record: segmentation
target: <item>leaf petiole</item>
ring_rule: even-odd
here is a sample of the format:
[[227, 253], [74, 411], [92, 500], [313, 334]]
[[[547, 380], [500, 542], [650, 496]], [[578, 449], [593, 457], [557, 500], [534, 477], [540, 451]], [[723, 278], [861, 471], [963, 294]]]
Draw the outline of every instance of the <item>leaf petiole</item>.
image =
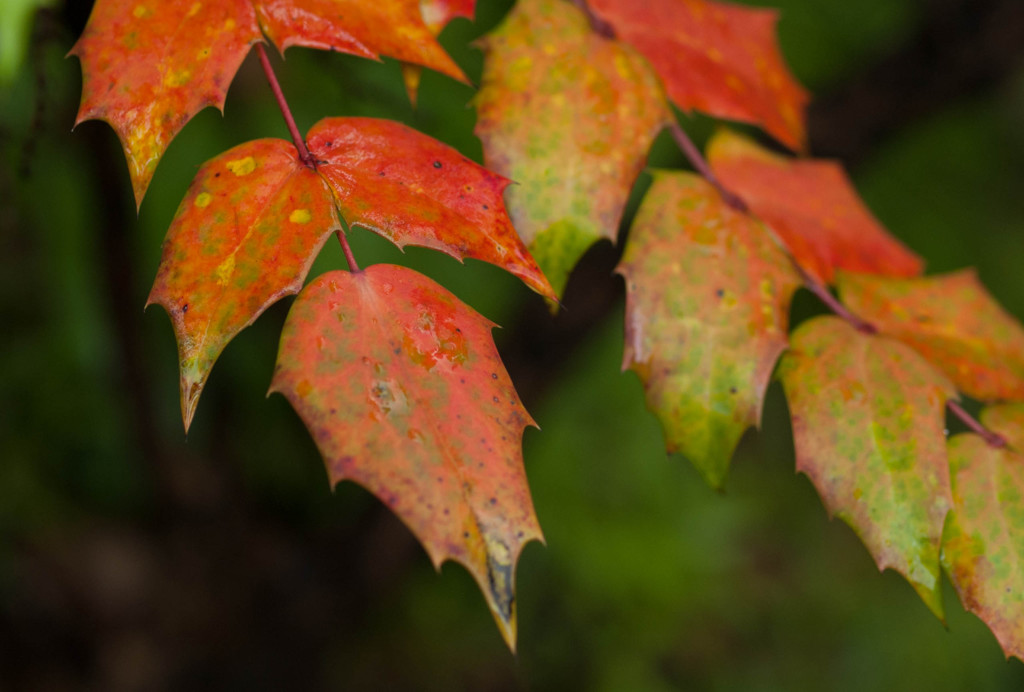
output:
[[340, 229], [336, 231], [336, 235], [340, 243], [351, 272], [353, 273], [357, 273], [361, 271], [355, 259], [351, 249], [347, 241], [346, 235], [344, 230]]
[[1005, 438], [1001, 435], [987, 428], [969, 413], [957, 402], [953, 400], [948, 400], [947, 405], [950, 411], [958, 418], [973, 432], [982, 437], [989, 446], [998, 449], [1005, 448], [1008, 444]]
[[279, 106], [301, 160], [307, 167], [316, 168], [316, 162], [310, 153], [300, 133], [269, 60], [263, 43], [257, 43], [256, 47], [262, 67]]

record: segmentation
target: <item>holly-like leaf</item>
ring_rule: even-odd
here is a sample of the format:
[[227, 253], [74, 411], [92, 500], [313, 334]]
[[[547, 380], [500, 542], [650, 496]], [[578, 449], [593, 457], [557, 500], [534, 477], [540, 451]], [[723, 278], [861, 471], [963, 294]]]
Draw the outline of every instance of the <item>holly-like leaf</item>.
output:
[[83, 93], [76, 124], [92, 119], [103, 119], [114, 128], [124, 148], [137, 205], [141, 201], [167, 145], [195, 113], [207, 106], [223, 107], [229, 85], [249, 48], [261, 38], [250, 0], [222, 0], [199, 2], [188, 0], [97, 0], [82, 36], [70, 52], [81, 59], [83, 74]]
[[425, 22], [421, 12], [419, 0], [263, 0], [253, 0], [263, 31], [282, 52], [292, 45], [350, 53], [373, 59], [386, 55], [405, 62], [425, 66], [464, 82], [469, 81], [436, 40], [436, 35]]
[[515, 227], [560, 295], [575, 263], [588, 247], [601, 238], [615, 239], [623, 208], [652, 141], [670, 117], [660, 85], [644, 59], [629, 47], [593, 34], [583, 13], [562, 0], [521, 0], [496, 30], [484, 39], [485, 62], [481, 88], [474, 102], [478, 110], [477, 132], [483, 142], [485, 165], [519, 183], [508, 190], [508, 204]]
[[741, 197], [755, 213], [775, 231], [807, 273], [822, 283], [831, 283], [836, 269], [893, 276], [914, 276], [922, 271], [922, 261], [885, 230], [862, 202], [840, 166], [830, 161], [796, 160], [772, 153], [743, 136], [722, 129], [708, 145], [708, 159], [715, 173], [727, 188]]
[[943, 566], [966, 609], [978, 615], [992, 630], [1006, 655], [1024, 660], [1024, 454], [1024, 404], [1010, 404], [987, 408], [980, 418], [986, 427], [999, 433], [1009, 442], [1009, 447], [993, 448], [979, 435], [967, 433], [954, 436], [948, 443], [954, 506], [944, 530], [942, 557]]
[[662, 79], [671, 99], [683, 110], [697, 110], [714, 116], [752, 123], [760, 126], [790, 148], [800, 150], [805, 146], [804, 110], [809, 97], [786, 67], [776, 40], [777, 11], [703, 0], [590, 0], [590, 6], [600, 18], [610, 23], [618, 37], [634, 46], [649, 60]]
[[939, 276], [907, 279], [898, 279], [843, 273], [836, 277], [843, 302], [861, 317], [871, 322], [883, 332], [908, 343], [943, 371], [963, 393], [980, 400], [1024, 400], [1024, 328], [996, 302], [979, 281], [974, 270], [970, 269]]
[[158, 303], [170, 314], [179, 348], [182, 417], [187, 431], [210, 370], [226, 344], [270, 305], [286, 295], [299, 293], [314, 258], [328, 236], [341, 227], [336, 217], [332, 196], [322, 178], [301, 162], [293, 145], [282, 140], [264, 139], [240, 145], [207, 162], [199, 170], [168, 231], [159, 270], [147, 304]]
[[785, 348], [790, 298], [800, 281], [787, 255], [761, 223], [728, 207], [710, 184], [694, 174], [657, 172], [633, 223], [619, 270], [627, 281], [625, 365], [636, 371], [645, 385], [648, 406], [661, 420], [669, 451], [685, 454], [714, 488], [723, 484], [734, 448], [747, 427], [759, 424], [762, 400], [776, 361]]
[[308, 147], [318, 162], [318, 170], [333, 188], [339, 208], [347, 223], [372, 229], [401, 247], [411, 244], [439, 250], [459, 259], [469, 257], [493, 263], [516, 275], [537, 292], [552, 299], [555, 293], [516, 233], [504, 205], [502, 194], [509, 181], [469, 160], [454, 149], [408, 127], [392, 121], [368, 118], [327, 118], [315, 125], [308, 134]]
[[481, 588], [509, 646], [514, 648], [516, 626], [514, 584], [516, 560], [525, 542], [542, 539], [529, 494], [520, 447], [523, 429], [534, 422], [520, 403], [491, 338], [492, 324], [427, 277], [402, 267], [378, 264], [358, 273], [331, 272], [316, 279], [298, 296], [286, 320], [271, 390], [285, 394], [307, 426], [323, 456], [332, 485], [350, 478], [374, 493], [401, 518], [423, 544], [436, 567], [450, 558], [466, 566]]
[[228, 88], [249, 48], [261, 38], [260, 26], [282, 51], [292, 45], [342, 51], [370, 58], [389, 55], [409, 63], [421, 64], [466, 82], [464, 74], [439, 45], [421, 16], [418, 0], [206, 0], [97, 0], [85, 30], [70, 52], [81, 59], [83, 71], [83, 97], [76, 124], [93, 118], [107, 121], [116, 130], [125, 151], [137, 204], [141, 202], [158, 162], [172, 139], [198, 111], [209, 105], [222, 109]]
[[840, 319], [832, 316], [811, 319], [791, 333], [791, 348], [781, 359], [778, 372], [789, 401], [798, 470], [807, 473], [831, 515], [838, 515], [854, 529], [872, 554], [880, 570], [892, 568], [904, 575], [937, 617], [942, 617], [939, 571], [939, 552], [944, 518], [952, 504], [944, 434], [944, 409], [947, 399], [956, 395], [951, 383], [910, 347], [889, 338], [862, 334]]

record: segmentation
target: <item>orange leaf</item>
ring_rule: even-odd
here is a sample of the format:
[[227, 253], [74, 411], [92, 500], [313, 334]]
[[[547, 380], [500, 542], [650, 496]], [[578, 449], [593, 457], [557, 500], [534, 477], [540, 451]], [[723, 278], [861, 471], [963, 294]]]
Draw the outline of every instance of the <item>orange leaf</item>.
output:
[[308, 134], [308, 148], [319, 161], [318, 169], [334, 190], [342, 215], [348, 224], [363, 226], [386, 237], [400, 247], [410, 244], [439, 250], [457, 258], [469, 257], [497, 264], [520, 278], [532, 289], [548, 297], [554, 297], [553, 290], [516, 233], [505, 210], [502, 193], [509, 181], [469, 160], [450, 147], [394, 121], [365, 118], [327, 118], [315, 125]]
[[893, 568], [905, 577], [937, 617], [942, 617], [939, 566], [939, 553], [944, 519], [952, 503], [944, 435], [945, 402], [956, 395], [951, 384], [910, 347], [889, 338], [862, 334], [837, 317], [817, 317], [801, 325], [790, 336], [791, 349], [781, 359], [778, 370], [789, 403], [798, 469], [808, 475], [831, 515], [837, 515], [855, 530], [881, 569]]
[[982, 619], [994, 633], [1006, 655], [1024, 660], [1024, 454], [1024, 404], [1012, 404], [986, 408], [980, 418], [986, 427], [999, 433], [1009, 442], [1009, 448], [996, 449], [990, 446], [978, 435], [968, 433], [954, 436], [948, 442], [954, 505], [944, 531], [942, 559], [944, 567], [965, 608]]
[[223, 109], [227, 90], [249, 48], [261, 39], [260, 26], [282, 51], [290, 45], [339, 50], [374, 59], [383, 54], [438, 70], [464, 82], [466, 77], [439, 45], [421, 17], [418, 0], [208, 0], [97, 0], [82, 36], [69, 53], [81, 58], [83, 73], [83, 97], [76, 124], [91, 119], [104, 119], [116, 130], [125, 151], [137, 204], [141, 202], [158, 162], [172, 139], [200, 109], [210, 105]]
[[748, 426], [759, 424], [762, 401], [775, 364], [786, 345], [789, 301], [800, 280], [787, 256], [764, 225], [728, 207], [710, 185], [694, 174], [657, 172], [633, 223], [619, 271], [625, 277], [627, 291], [625, 365], [636, 371], [644, 383], [648, 405], [662, 423], [669, 451], [683, 453], [697, 468], [708, 483], [717, 488], [723, 484], [735, 446]]
[[753, 8], [706, 0], [590, 0], [590, 5], [598, 16], [611, 24], [619, 38], [633, 45], [649, 60], [664, 82], [670, 98], [683, 110], [697, 110], [718, 117], [757, 124], [792, 149], [802, 150], [805, 145], [804, 109], [808, 99], [806, 92], [789, 72], [778, 48], [775, 29], [778, 14], [776, 10]]
[[76, 124], [92, 119], [105, 120], [116, 130], [125, 151], [137, 205], [141, 202], [158, 162], [172, 139], [196, 112], [209, 105], [223, 109], [228, 87], [250, 47], [261, 38], [250, 0], [224, 0], [196, 2], [189, 0], [97, 0], [85, 29], [70, 53], [81, 58], [83, 73], [83, 94]]
[[923, 270], [921, 260], [887, 232], [865, 206], [839, 165], [828, 161], [796, 160], [771, 153], [747, 138], [722, 129], [708, 144], [708, 159], [715, 173], [726, 187], [741, 197], [756, 215], [766, 222], [788, 247], [795, 260], [813, 278], [823, 283], [831, 283], [836, 269], [895, 276], [915, 276]]
[[542, 539], [523, 470], [520, 443], [523, 428], [534, 423], [520, 403], [490, 336], [492, 324], [428, 278], [400, 266], [376, 265], [358, 273], [331, 272], [316, 279], [298, 296], [286, 320], [271, 390], [285, 395], [304, 421], [323, 456], [332, 485], [350, 478], [375, 494], [401, 518], [423, 544], [436, 567], [449, 558], [465, 565], [480, 586], [507, 642], [514, 649], [516, 626], [514, 584], [515, 563], [525, 542]]
[[966, 394], [978, 400], [1024, 400], [1024, 328], [996, 302], [981, 284], [972, 269], [939, 276], [905, 279], [896, 279], [844, 273], [838, 275], [837, 282], [843, 302], [855, 313], [872, 323], [882, 331], [909, 344], [944, 372]]
[[206, 163], [199, 170], [168, 231], [157, 276], [147, 304], [160, 303], [171, 317], [179, 348], [182, 416], [187, 431], [210, 370], [226, 344], [270, 305], [286, 295], [299, 293], [314, 258], [328, 236], [340, 227], [330, 192], [321, 177], [302, 164], [294, 147], [284, 140], [264, 139], [239, 145]]
[[644, 166], [649, 146], [670, 117], [662, 90], [645, 60], [628, 46], [594, 35], [584, 15], [564, 0], [520, 0], [499, 28], [484, 39], [485, 64], [481, 88], [474, 102], [478, 110], [477, 133], [483, 141], [485, 164], [519, 184], [508, 190], [509, 207], [515, 226], [559, 294], [563, 291], [569, 273], [585, 250], [602, 237], [615, 240], [621, 215], [635, 179]]

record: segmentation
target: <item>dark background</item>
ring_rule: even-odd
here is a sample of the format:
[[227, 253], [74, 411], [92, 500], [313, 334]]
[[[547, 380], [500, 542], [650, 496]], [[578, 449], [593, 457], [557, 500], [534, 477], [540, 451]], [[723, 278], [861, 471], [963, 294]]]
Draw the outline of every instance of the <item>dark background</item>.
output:
[[[880, 573], [847, 526], [829, 521], [807, 478], [793, 474], [792, 443], [784, 401], [776, 385], [769, 392], [763, 431], [745, 436], [724, 495], [711, 492], [683, 459], [667, 458], [635, 375], [621, 374], [622, 284], [611, 272], [617, 252], [605, 242], [589, 253], [571, 281], [563, 314], [552, 320], [540, 299], [498, 269], [413, 249], [403, 255], [367, 232], [353, 232], [359, 262], [397, 261], [428, 272], [504, 328], [495, 335], [520, 394], [543, 429], [525, 433], [525, 463], [548, 546], [528, 546], [519, 568], [520, 653], [509, 655], [469, 574], [449, 562], [438, 576], [407, 530], [366, 492], [348, 483], [331, 494], [318, 453], [282, 396], [265, 397], [288, 300], [274, 307], [228, 347], [215, 368], [187, 441], [180, 426], [174, 336], [161, 309], [142, 310], [172, 213], [200, 163], [249, 138], [287, 135], [263, 77], [250, 55], [230, 91], [224, 118], [211, 108], [197, 116], [170, 146], [137, 217], [123, 157], [112, 129], [92, 121], [71, 131], [80, 92], [80, 66], [64, 57], [88, 17], [90, 3], [71, 0], [37, 20], [27, 61], [11, 85], [0, 86], [0, 690], [424, 689], [429, 690], [1024, 690], [1024, 664], [1006, 661], [985, 625], [963, 611], [947, 582], [948, 632], [897, 575]], [[813, 151], [845, 161], [869, 205], [896, 235], [925, 257], [932, 273], [975, 265], [987, 286], [1012, 313], [1024, 316], [1024, 2], [1010, 0], [784, 0], [780, 30], [784, 51], [796, 74], [817, 96], [809, 117]], [[407, 104], [396, 64], [292, 49], [278, 73], [303, 130], [325, 115], [379, 115], [407, 122], [479, 159], [470, 88], [427, 73], [416, 112]], [[480, 55], [468, 42], [497, 23], [509, 3], [482, 0], [477, 24], [458, 19], [441, 38], [472, 79], [480, 76]], [[655, 166], [685, 165], [665, 137], [650, 157]], [[344, 264], [334, 243], [328, 245], [311, 274]], [[797, 319], [821, 308], [802, 292], [794, 308]], [[683, 121], [699, 141], [710, 132], [712, 120]]]

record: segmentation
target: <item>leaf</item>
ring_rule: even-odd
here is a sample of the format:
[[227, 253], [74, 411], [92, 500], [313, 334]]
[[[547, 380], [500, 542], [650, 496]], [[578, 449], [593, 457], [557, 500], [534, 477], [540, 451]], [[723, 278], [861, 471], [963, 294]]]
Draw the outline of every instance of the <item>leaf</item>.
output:
[[391, 240], [400, 247], [411, 244], [436, 249], [457, 258], [469, 257], [493, 263], [516, 275], [537, 292], [550, 298], [555, 297], [549, 283], [519, 238], [505, 210], [502, 194], [509, 181], [464, 157], [454, 149], [401, 124], [392, 121], [369, 118], [325, 118], [308, 133], [308, 148], [319, 161], [318, 169], [333, 189], [342, 215], [348, 224], [363, 226]]
[[162, 304], [172, 320], [179, 348], [181, 405], [186, 431], [212, 366], [228, 342], [272, 304], [286, 295], [298, 293], [317, 253], [329, 235], [340, 228], [330, 191], [317, 173], [302, 164], [294, 147], [284, 140], [262, 139], [236, 147], [203, 164], [182, 202], [168, 232], [158, 273], [147, 304]]
[[316, 279], [297, 297], [286, 320], [271, 390], [284, 394], [303, 420], [322, 453], [332, 486], [344, 479], [354, 480], [375, 494], [400, 517], [423, 544], [436, 567], [449, 558], [463, 564], [476, 579], [509, 646], [514, 649], [516, 628], [514, 585], [515, 564], [524, 543], [542, 539], [523, 470], [520, 442], [524, 427], [535, 424], [520, 403], [490, 336], [492, 324], [428, 278], [400, 266], [375, 265], [359, 273], [331, 272]]
[[627, 290], [625, 364], [637, 372], [645, 386], [648, 406], [662, 422], [669, 451], [685, 454], [711, 486], [721, 488], [735, 447], [747, 427], [759, 424], [762, 401], [775, 364], [786, 344], [789, 301], [800, 280], [786, 255], [762, 224], [728, 207], [712, 187], [695, 174], [657, 172], [633, 224], [619, 271], [625, 277]]
[[631, 44], [649, 60], [660, 76], [672, 101], [685, 111], [696, 110], [718, 117], [757, 124], [792, 149], [803, 150], [805, 143], [804, 110], [809, 97], [786, 67], [776, 40], [777, 11], [702, 0], [590, 0], [590, 6], [600, 18], [611, 24], [619, 38]]
[[261, 37], [250, 0], [222, 0], [202, 2], [187, 0], [97, 0], [81, 38], [69, 53], [80, 57], [83, 71], [83, 95], [75, 125], [90, 119], [103, 119], [115, 129], [124, 148], [137, 204], [141, 202], [159, 161], [171, 140], [198, 111], [210, 105], [223, 110], [227, 89], [248, 50]]
[[978, 435], [971, 433], [956, 435], [948, 443], [954, 506], [946, 525], [943, 540], [942, 563], [965, 608], [979, 616], [993, 631], [1007, 657], [1014, 656], [1024, 661], [1024, 455], [1024, 404], [1011, 404], [987, 408], [980, 418], [986, 427], [1003, 435], [1011, 447], [999, 449], [990, 446]]
[[742, 198], [756, 215], [766, 222], [780, 237], [802, 268], [815, 279], [823, 283], [831, 283], [836, 269], [895, 276], [915, 276], [923, 270], [921, 260], [887, 232], [864, 205], [839, 165], [831, 161], [796, 160], [770, 153], [746, 137], [724, 130], [716, 134], [708, 145], [708, 159], [715, 173], [727, 187]]
[[644, 166], [647, 149], [670, 117], [659, 83], [642, 57], [626, 46], [591, 33], [586, 17], [564, 0], [521, 0], [497, 29], [484, 39], [485, 63], [480, 91], [475, 99], [478, 115], [476, 131], [483, 142], [485, 165], [519, 183], [508, 190], [508, 205], [515, 227], [560, 295], [570, 272], [585, 249], [601, 238], [615, 239], [622, 212], [634, 180]]
[[938, 276], [907, 279], [895, 279], [840, 273], [837, 282], [844, 303], [857, 314], [871, 322], [882, 331], [909, 344], [944, 372], [962, 392], [978, 400], [1024, 400], [1024, 328], [1000, 306], [984, 288], [972, 269]]
[[261, 39], [260, 26], [282, 51], [292, 45], [337, 50], [375, 59], [384, 54], [432, 68], [466, 82], [465, 76], [439, 45], [421, 17], [417, 0], [273, 0], [97, 0], [81, 38], [69, 52], [81, 59], [83, 71], [83, 97], [76, 124], [92, 119], [106, 120], [117, 132], [125, 151], [137, 204], [142, 200], [157, 165], [171, 140], [196, 113], [207, 106], [223, 107], [229, 85], [250, 47]]
[[425, 22], [421, 13], [419, 0], [262, 0], [252, 0], [265, 33], [282, 52], [292, 45], [344, 52], [373, 59], [386, 55], [402, 61], [428, 67], [463, 82], [469, 81], [436, 40], [435, 35]]
[[932, 611], [942, 619], [939, 571], [939, 552], [944, 518], [952, 504], [944, 436], [944, 408], [946, 400], [956, 395], [950, 383], [907, 345], [887, 338], [862, 334], [835, 316], [810, 319], [791, 334], [791, 350], [782, 357], [778, 371], [789, 402], [798, 470], [807, 474], [818, 491], [830, 515], [837, 515], [853, 528], [873, 556], [880, 570], [892, 568], [906, 577]]
[[476, 0], [419, 0], [421, 14], [425, 23], [435, 35], [439, 34], [442, 28], [456, 17], [462, 17], [472, 20], [475, 14]]

